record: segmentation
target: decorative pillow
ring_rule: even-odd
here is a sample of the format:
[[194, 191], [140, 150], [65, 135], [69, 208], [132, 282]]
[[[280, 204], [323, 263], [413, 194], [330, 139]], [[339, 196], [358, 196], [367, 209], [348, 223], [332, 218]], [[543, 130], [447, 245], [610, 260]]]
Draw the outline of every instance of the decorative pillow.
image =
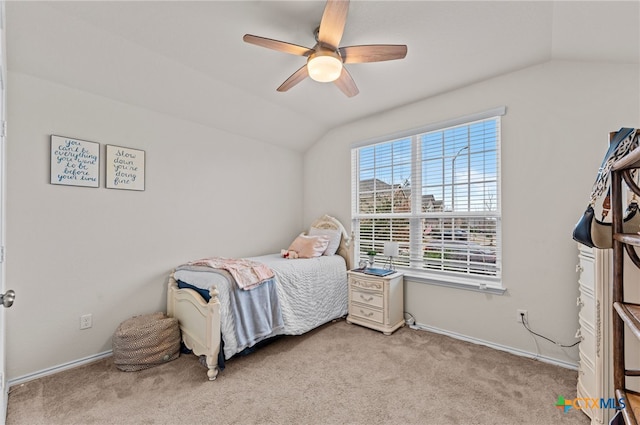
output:
[[328, 237], [329, 241], [328, 245], [326, 249], [322, 255], [328, 256], [335, 255], [339, 247], [341, 239], [342, 233], [339, 229], [324, 229], [311, 227], [309, 233], [310, 236], [318, 236], [323, 235]]
[[318, 236], [308, 236], [301, 233], [292, 243], [287, 250], [297, 252], [299, 258], [308, 258], [319, 257], [326, 249], [329, 243], [328, 237], [322, 235]]

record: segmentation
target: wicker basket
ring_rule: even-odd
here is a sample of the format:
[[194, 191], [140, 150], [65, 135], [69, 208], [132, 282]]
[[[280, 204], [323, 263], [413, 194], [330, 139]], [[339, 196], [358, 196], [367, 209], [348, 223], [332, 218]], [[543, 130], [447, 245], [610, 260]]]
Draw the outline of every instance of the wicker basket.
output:
[[135, 316], [122, 322], [114, 333], [112, 342], [114, 363], [121, 371], [136, 371], [159, 365], [175, 359], [179, 357], [181, 336], [177, 318], [169, 318], [160, 312], [152, 314]]

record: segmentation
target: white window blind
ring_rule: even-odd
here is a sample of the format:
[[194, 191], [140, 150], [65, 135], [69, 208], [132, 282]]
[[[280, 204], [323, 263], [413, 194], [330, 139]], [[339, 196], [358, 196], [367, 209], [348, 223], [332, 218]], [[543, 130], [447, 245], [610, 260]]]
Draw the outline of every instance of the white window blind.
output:
[[500, 155], [500, 115], [401, 137], [396, 139], [352, 148], [352, 217], [357, 239], [356, 251], [362, 256], [372, 249], [379, 253], [378, 261], [382, 261], [383, 245], [385, 241], [398, 241], [400, 249], [400, 257], [392, 259], [395, 265], [409, 275], [459, 283], [468, 283], [500, 287], [501, 270]]

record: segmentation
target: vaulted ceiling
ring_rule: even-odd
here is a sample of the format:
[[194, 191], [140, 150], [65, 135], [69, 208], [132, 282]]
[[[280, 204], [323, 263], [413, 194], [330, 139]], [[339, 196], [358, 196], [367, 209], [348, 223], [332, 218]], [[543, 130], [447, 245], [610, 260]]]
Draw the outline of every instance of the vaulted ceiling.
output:
[[349, 99], [331, 83], [320, 83], [307, 79], [283, 94], [275, 89], [305, 62], [304, 58], [243, 43], [242, 36], [248, 33], [310, 47], [315, 44], [313, 32], [321, 18], [325, 3], [316, 1], [139, 1], [27, 2], [9, 1], [6, 6], [8, 69], [215, 128], [303, 152], [330, 129], [367, 116], [552, 59], [638, 63], [640, 54], [640, 3], [636, 1], [352, 1], [341, 45], [378, 44], [408, 44], [407, 58], [395, 61], [347, 65], [361, 93]]

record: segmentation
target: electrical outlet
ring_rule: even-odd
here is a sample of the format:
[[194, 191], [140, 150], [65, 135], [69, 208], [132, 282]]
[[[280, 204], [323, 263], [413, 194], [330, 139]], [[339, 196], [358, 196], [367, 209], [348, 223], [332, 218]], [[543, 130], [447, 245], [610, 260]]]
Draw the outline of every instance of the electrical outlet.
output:
[[517, 317], [516, 319], [518, 323], [523, 323], [523, 316], [524, 318], [525, 323], [528, 323], [528, 314], [527, 310], [524, 310], [521, 309], [517, 310]]
[[92, 326], [92, 314], [88, 314], [80, 316], [80, 328], [81, 330], [91, 328]]

